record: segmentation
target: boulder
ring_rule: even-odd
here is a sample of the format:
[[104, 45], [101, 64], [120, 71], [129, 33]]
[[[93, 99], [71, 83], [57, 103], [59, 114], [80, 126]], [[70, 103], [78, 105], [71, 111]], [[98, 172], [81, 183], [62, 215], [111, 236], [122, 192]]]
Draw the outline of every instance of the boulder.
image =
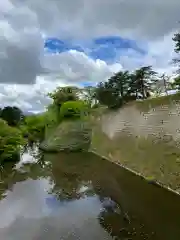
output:
[[76, 120], [72, 121], [68, 120], [70, 121], [65, 121], [60, 124], [51, 135], [40, 144], [40, 149], [44, 151], [51, 152], [59, 152], [63, 151], [67, 152], [82, 151], [86, 151], [89, 149], [91, 141], [91, 132], [92, 134], [91, 128], [89, 123], [85, 121]]

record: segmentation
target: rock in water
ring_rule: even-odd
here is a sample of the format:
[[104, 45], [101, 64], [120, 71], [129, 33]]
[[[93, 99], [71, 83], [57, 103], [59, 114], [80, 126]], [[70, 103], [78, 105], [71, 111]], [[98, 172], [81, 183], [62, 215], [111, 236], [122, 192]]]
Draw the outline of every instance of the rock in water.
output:
[[89, 148], [91, 141], [91, 135], [92, 131], [89, 123], [85, 121], [75, 120], [77, 121], [65, 121], [60, 124], [51, 136], [50, 136], [44, 141], [40, 144], [40, 149], [44, 151], [51, 152], [59, 152], [64, 151], [68, 152], [81, 151], [87, 151]]

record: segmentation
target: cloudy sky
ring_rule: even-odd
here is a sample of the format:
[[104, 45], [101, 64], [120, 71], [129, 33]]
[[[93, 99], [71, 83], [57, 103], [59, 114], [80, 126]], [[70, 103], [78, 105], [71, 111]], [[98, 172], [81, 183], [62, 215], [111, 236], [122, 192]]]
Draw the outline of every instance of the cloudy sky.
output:
[[81, 86], [95, 83], [105, 80], [115, 72], [121, 69], [127, 69], [131, 70], [144, 65], [152, 65], [157, 71], [171, 73], [173, 70], [170, 62], [174, 54], [172, 38], [174, 33], [180, 26], [180, 1], [178, 0], [106, 0], [37, 0], [0, 0], [0, 102], [1, 106], [8, 105], [16, 105], [24, 110], [41, 111], [49, 101], [46, 96], [47, 92], [51, 91], [57, 86], [71, 85], [75, 84]]

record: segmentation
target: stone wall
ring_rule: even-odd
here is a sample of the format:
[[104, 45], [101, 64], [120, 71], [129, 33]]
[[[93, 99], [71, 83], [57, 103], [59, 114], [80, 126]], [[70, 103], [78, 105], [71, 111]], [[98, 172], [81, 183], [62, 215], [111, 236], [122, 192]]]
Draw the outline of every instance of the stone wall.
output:
[[113, 161], [118, 162], [127, 167], [144, 176], [149, 180], [156, 181], [177, 191], [180, 192], [180, 150], [179, 146], [180, 140], [180, 102], [174, 102], [164, 105], [160, 105], [153, 108], [149, 107], [148, 110], [144, 110], [139, 106], [142, 104], [131, 104], [117, 111], [108, 112], [100, 117], [96, 118], [96, 122], [94, 125], [92, 145], [91, 148], [99, 154], [107, 157]]

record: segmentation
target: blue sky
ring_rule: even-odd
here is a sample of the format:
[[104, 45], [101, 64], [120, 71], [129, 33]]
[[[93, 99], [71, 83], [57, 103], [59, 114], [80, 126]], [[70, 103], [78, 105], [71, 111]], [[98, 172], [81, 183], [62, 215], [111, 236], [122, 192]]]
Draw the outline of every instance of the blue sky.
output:
[[80, 44], [74, 43], [70, 41], [64, 41], [60, 39], [56, 38], [49, 38], [45, 40], [45, 48], [48, 52], [53, 53], [60, 53], [65, 52], [71, 50], [75, 50], [77, 51], [86, 53], [87, 55], [93, 59], [99, 59], [104, 61], [108, 63], [112, 63], [116, 61], [116, 59], [123, 55], [126, 50], [131, 49], [135, 51], [141, 55], [145, 55], [146, 51], [142, 48], [140, 46], [136, 41], [129, 39], [124, 38], [117, 36], [106, 36], [108, 37], [103, 37], [97, 38], [87, 41], [81, 42]]
[[[99, 59], [103, 61], [107, 64], [114, 64], [115, 62], [119, 62], [120, 59], [127, 54], [127, 51], [132, 50], [137, 53], [140, 59], [141, 57], [146, 55], [148, 53], [140, 46], [143, 46], [146, 44], [142, 43], [138, 43], [135, 41], [131, 39], [124, 38], [117, 36], [106, 36], [108, 37], [103, 37], [95, 38], [90, 40], [82, 41], [77, 41], [75, 42], [66, 40], [64, 41], [60, 39], [56, 38], [47, 38], [45, 41], [44, 47], [46, 51], [50, 54], [52, 53], [56, 53], [60, 54], [66, 52], [70, 50], [76, 50], [77, 52], [81, 52], [85, 53], [88, 57], [94, 60], [95, 60]], [[80, 86], [84, 86], [95, 85], [95, 83], [88, 81], [84, 81], [79, 84]]]

